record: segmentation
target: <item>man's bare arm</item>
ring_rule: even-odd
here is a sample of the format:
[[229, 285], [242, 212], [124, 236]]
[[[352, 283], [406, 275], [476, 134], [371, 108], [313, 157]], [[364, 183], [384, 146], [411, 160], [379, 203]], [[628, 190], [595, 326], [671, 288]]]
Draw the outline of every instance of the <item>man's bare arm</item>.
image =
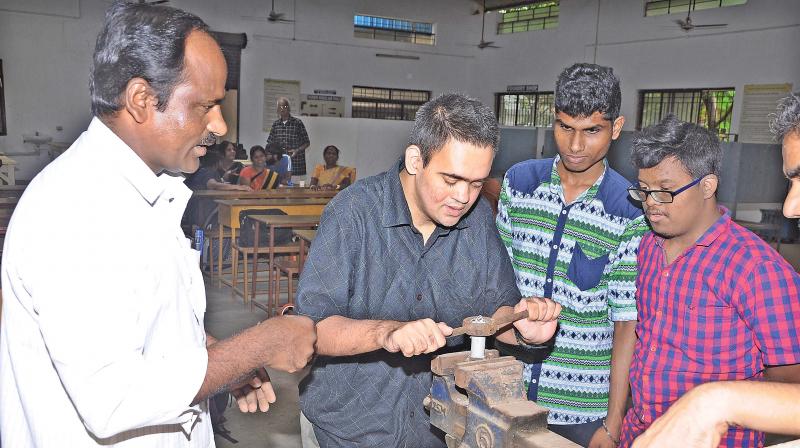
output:
[[230, 338], [208, 345], [208, 365], [204, 381], [192, 403], [197, 403], [232, 384], [239, 383], [251, 377], [258, 368], [265, 366], [289, 372], [297, 371], [307, 364], [313, 353], [316, 336], [313, 321], [303, 316], [285, 316], [269, 319]]
[[779, 383], [752, 381], [732, 381], [707, 383], [694, 388], [672, 405], [666, 413], [654, 422], [647, 431], [634, 442], [633, 448], [663, 448], [679, 446], [689, 448], [706, 448], [717, 447], [721, 438], [728, 430], [729, 426], [737, 425], [759, 431], [789, 434], [800, 434], [800, 385]]
[[322, 355], [335, 356], [347, 356], [371, 352], [379, 349], [383, 349], [391, 352], [401, 352], [406, 356], [412, 356], [424, 353], [430, 353], [445, 345], [445, 337], [452, 332], [451, 328], [443, 323], [435, 323], [431, 318], [408, 322], [403, 322], [383, 320], [358, 320], [336, 315], [325, 318], [317, 324], [317, 352]]

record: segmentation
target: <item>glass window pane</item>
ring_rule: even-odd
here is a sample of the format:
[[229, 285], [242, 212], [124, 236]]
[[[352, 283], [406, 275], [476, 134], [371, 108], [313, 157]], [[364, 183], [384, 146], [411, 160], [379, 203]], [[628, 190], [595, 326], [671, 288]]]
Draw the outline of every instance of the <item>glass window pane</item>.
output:
[[690, 10], [700, 10], [716, 8], [739, 5], [747, 3], [747, 0], [646, 0], [645, 9], [645, 16], [652, 16], [664, 14], [670, 14], [685, 13]]
[[427, 45], [434, 45], [435, 39], [433, 32], [433, 24], [422, 22], [413, 22], [409, 20], [359, 15], [354, 15], [354, 37], [422, 44]]

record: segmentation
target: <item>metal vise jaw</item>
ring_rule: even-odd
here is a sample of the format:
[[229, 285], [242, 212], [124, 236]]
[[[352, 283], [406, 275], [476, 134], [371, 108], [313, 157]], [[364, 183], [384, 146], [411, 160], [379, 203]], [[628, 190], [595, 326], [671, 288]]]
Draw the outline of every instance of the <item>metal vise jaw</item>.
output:
[[523, 365], [512, 357], [499, 357], [497, 350], [486, 350], [485, 359], [473, 360], [469, 358], [469, 352], [460, 352], [441, 355], [433, 359], [431, 368], [433, 375], [431, 393], [425, 400], [424, 405], [430, 412], [431, 424], [445, 432], [447, 448], [579, 448], [579, 446], [547, 430], [547, 410], [526, 398], [521, 378]]

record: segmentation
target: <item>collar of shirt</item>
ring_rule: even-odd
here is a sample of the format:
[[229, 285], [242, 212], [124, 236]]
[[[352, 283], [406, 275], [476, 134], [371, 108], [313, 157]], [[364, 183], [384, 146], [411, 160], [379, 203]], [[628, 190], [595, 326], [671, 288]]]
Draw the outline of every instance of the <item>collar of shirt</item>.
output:
[[275, 121], [276, 124], [286, 125], [291, 122], [298, 119], [291, 115], [286, 119], [288, 120], [282, 120], [280, 117], [277, 119]]
[[90, 124], [87, 133], [90, 139], [95, 140], [92, 144], [86, 145], [91, 150], [96, 150], [98, 159], [107, 159], [112, 169], [118, 170], [121, 174], [141, 196], [146, 201], [152, 206], [162, 197], [171, 203], [177, 199], [181, 215], [191, 195], [191, 191], [184, 183], [184, 177], [166, 172], [156, 175], [133, 150], [99, 119], [95, 117]]
[[[405, 197], [402, 185], [400, 179], [400, 173], [404, 168], [404, 163], [402, 159], [396, 163], [396, 170], [391, 170], [387, 172], [384, 179], [383, 208], [382, 223], [383, 227], [393, 227], [407, 225], [413, 225], [409, 207]], [[468, 217], [472, 214], [468, 212], [453, 228], [460, 229], [469, 227]], [[452, 229], [436, 224], [441, 233], [447, 234]]]
[[[723, 206], [718, 206], [718, 209], [721, 214], [717, 221], [708, 228], [695, 243], [695, 246], [709, 247], [722, 235], [729, 232], [731, 219], [729, 210]], [[662, 248], [665, 240], [662, 236], [653, 233], [654, 238], [657, 245]]]
[[[608, 167], [607, 159], [602, 160], [604, 168], [602, 173], [592, 186], [578, 196], [573, 203], [582, 202], [588, 204], [594, 199], [606, 174]], [[560, 155], [556, 155], [553, 162], [551, 173], [550, 191], [555, 194], [558, 194], [564, 202], [563, 189], [557, 167], [560, 160]]]

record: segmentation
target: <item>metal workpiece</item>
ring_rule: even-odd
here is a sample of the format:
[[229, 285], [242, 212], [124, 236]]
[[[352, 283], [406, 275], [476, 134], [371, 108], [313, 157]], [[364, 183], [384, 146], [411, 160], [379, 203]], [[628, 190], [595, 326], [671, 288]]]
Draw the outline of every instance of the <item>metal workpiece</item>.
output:
[[521, 319], [525, 318], [529, 315], [527, 309], [519, 312], [507, 315], [497, 318], [482, 316], [472, 316], [465, 318], [462, 322], [462, 326], [455, 328], [449, 337], [462, 335], [465, 334], [471, 336], [492, 336], [503, 326]]
[[445, 432], [447, 448], [575, 448], [579, 446], [560, 436], [547, 430], [547, 409], [527, 399], [522, 381], [522, 364], [511, 357], [500, 357], [496, 350], [485, 350], [485, 359], [475, 360], [470, 358], [470, 352], [459, 352], [440, 355], [432, 360], [431, 367], [433, 378], [431, 393], [423, 403], [430, 412], [430, 423]]

